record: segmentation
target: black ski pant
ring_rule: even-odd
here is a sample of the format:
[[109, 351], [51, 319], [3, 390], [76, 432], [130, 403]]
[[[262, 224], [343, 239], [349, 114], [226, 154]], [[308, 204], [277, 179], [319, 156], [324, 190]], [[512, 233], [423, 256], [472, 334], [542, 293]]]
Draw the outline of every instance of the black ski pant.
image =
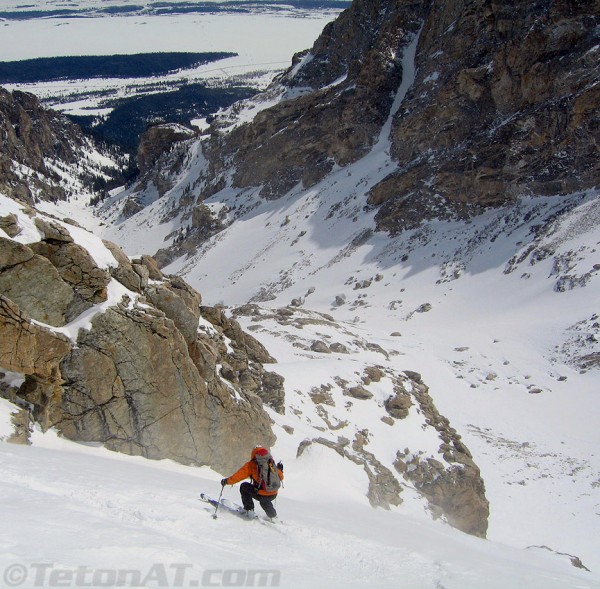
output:
[[240, 485], [240, 490], [243, 507], [247, 510], [254, 510], [254, 504], [253, 500], [257, 500], [265, 512], [267, 516], [271, 518], [276, 517], [277, 513], [272, 503], [276, 496], [277, 495], [266, 496], [260, 495], [255, 487], [250, 482], [245, 482]]

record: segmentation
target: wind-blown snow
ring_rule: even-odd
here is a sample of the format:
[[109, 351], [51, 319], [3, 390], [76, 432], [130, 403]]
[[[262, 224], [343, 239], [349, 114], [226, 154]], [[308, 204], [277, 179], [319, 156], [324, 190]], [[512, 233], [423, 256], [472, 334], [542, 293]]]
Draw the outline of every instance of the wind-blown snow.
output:
[[73, 239], [75, 243], [81, 246], [91, 254], [97, 266], [102, 269], [119, 266], [111, 251], [103, 244], [102, 239], [86, 230], [61, 221], [61, 226], [67, 230]]
[[[23, 213], [23, 207], [11, 199], [0, 193], [0, 205], [3, 216], [12, 215], [18, 217], [21, 229], [21, 231], [19, 235], [15, 237], [15, 241], [24, 244], [40, 241], [41, 235], [34, 223], [32, 219]], [[8, 237], [4, 231], [0, 228], [0, 234], [4, 237]]]

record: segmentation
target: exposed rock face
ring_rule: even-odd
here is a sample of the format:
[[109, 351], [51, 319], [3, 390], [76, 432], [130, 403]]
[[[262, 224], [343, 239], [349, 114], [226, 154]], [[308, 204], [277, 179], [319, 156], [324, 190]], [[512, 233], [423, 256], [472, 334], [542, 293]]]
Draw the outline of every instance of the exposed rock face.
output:
[[71, 343], [65, 336], [34, 324], [18, 305], [0, 293], [0, 331], [2, 335], [0, 342], [0, 364], [1, 368], [28, 375], [34, 375], [43, 381], [56, 383], [60, 382], [59, 362], [71, 349]]
[[30, 445], [30, 437], [32, 424], [30, 412], [25, 408], [21, 408], [21, 409], [11, 414], [11, 420], [14, 430], [12, 434], [7, 438], [7, 442], [22, 445]]
[[237, 403], [221, 379], [215, 379], [209, 384], [202, 378], [189, 353], [185, 339], [172, 322], [161, 313], [136, 307], [130, 308], [126, 302], [95, 317], [91, 332], [81, 332], [77, 346], [61, 365], [65, 389], [70, 392], [62, 399], [56, 415], [50, 414], [51, 423], [59, 427], [63, 434], [73, 439], [102, 441], [111, 449], [152, 458], [168, 457], [187, 464], [210, 464], [226, 472], [235, 468], [240, 459], [239, 450], [263, 439], [268, 444], [273, 442], [268, 417], [263, 413], [258, 399]]
[[356, 161], [370, 150], [388, 116], [395, 92], [402, 80], [401, 49], [419, 29], [425, 2], [393, 2], [388, 0], [368, 1], [357, 1], [334, 22], [328, 26], [309, 54], [295, 59], [300, 62], [282, 77], [282, 83], [289, 87], [310, 88], [311, 92], [292, 100], [286, 100], [260, 113], [251, 125], [243, 125], [229, 134], [215, 139], [209, 155], [216, 171], [222, 168], [220, 161], [230, 159], [235, 168], [234, 185], [240, 187], [263, 185], [261, 193], [265, 198], [279, 198], [300, 181], [306, 187], [314, 185], [337, 165], [343, 166]]
[[49, 260], [40, 255], [36, 255], [31, 248], [8, 239], [0, 237], [0, 292], [10, 299], [32, 318], [55, 327], [65, 325], [67, 312], [74, 296], [73, 289], [62, 280], [58, 271]]
[[385, 401], [384, 405], [390, 416], [396, 419], [403, 419], [407, 416], [412, 403], [410, 396], [401, 387], [397, 387], [395, 395], [391, 396]]
[[4, 217], [0, 217], [0, 228], [10, 237], [15, 237], [20, 231], [17, 220], [16, 216], [12, 214], [8, 214], [8, 215]]
[[[182, 141], [195, 137], [196, 133], [192, 130], [177, 124], [162, 124], [149, 127], [140, 138], [137, 154], [137, 163], [140, 173], [140, 188], [144, 187], [151, 182], [157, 188], [159, 196], [163, 196], [173, 185], [172, 175], [181, 165], [186, 151], [180, 150], [172, 154], [168, 154], [172, 147]], [[133, 199], [128, 202], [128, 209], [122, 212], [127, 217], [134, 214], [142, 207]]]
[[382, 206], [377, 216], [380, 227], [395, 232], [431, 216], [427, 209], [439, 210], [439, 203], [459, 214], [469, 214], [469, 208], [502, 204], [519, 196], [566, 194], [594, 186], [599, 176], [598, 139], [598, 115], [600, 100], [597, 38], [598, 6], [594, 0], [586, 0], [577, 3], [545, 0], [529, 3], [466, 2], [458, 0], [434, 3], [428, 9], [418, 46], [416, 79], [393, 123], [392, 152], [398, 163], [398, 170], [371, 191], [370, 202]]
[[229, 341], [232, 351], [228, 351], [224, 341], [220, 342], [220, 350], [224, 361], [220, 372], [235, 385], [239, 385], [259, 396], [263, 402], [279, 413], [283, 413], [285, 408], [284, 397], [283, 378], [278, 374], [265, 371], [263, 365], [275, 362], [264, 346], [253, 337], [242, 330], [238, 322], [225, 316], [222, 310], [216, 307], [209, 307], [201, 306], [202, 316], [220, 331]]
[[54, 242], [50, 240], [44, 240], [31, 246], [32, 250], [37, 254], [50, 261], [58, 271], [62, 280], [72, 288], [77, 301], [76, 309], [72, 309], [70, 314], [73, 318], [94, 304], [106, 301], [107, 297], [107, 287], [110, 280], [110, 273], [98, 267], [87, 250], [78, 244], [66, 242]]
[[[129, 259], [119, 247], [109, 241], [103, 241], [105, 245], [118, 262], [118, 266], [114, 267], [111, 272], [112, 276], [128, 289], [139, 294], [147, 288], [150, 275], [148, 268], [141, 260], [137, 263], [130, 263]], [[163, 280], [161, 274], [156, 280]]]
[[[97, 179], [107, 174], [116, 176], [116, 169], [95, 169], [90, 160], [82, 167], [78, 166], [83, 154], [94, 150], [91, 141], [84, 137], [78, 126], [56, 112], [42, 107], [36, 97], [31, 94], [17, 91], [11, 93], [0, 87], [0, 184], [0, 191], [9, 196], [31, 203], [37, 198], [45, 200], [64, 200], [68, 194], [68, 190], [62, 182], [60, 176], [48, 164], [54, 162], [68, 165], [74, 177], [78, 179], [82, 185], [90, 185]], [[31, 170], [31, 173], [23, 174], [23, 170]]]
[[345, 394], [351, 397], [356, 399], [363, 400], [369, 399], [373, 397], [373, 394], [361, 385], [356, 386], [345, 389]]
[[470, 453], [446, 418], [439, 413], [430, 396], [427, 387], [416, 373], [411, 373], [412, 393], [417, 400], [421, 411], [427, 416], [427, 423], [437, 430], [443, 442], [439, 447], [445, 464], [433, 458], [423, 458], [419, 453], [415, 454], [409, 451], [398, 452], [394, 466], [409, 481], [427, 498], [434, 513], [445, 516], [451, 525], [467, 533], [482, 537], [486, 536], [489, 513], [489, 503], [485, 495], [485, 486], [478, 467], [474, 462]]
[[[146, 290], [146, 295], [148, 299], [152, 304], [165, 313], [175, 324], [188, 345], [192, 343], [196, 340], [198, 331], [198, 320], [200, 316], [199, 308], [201, 301], [201, 297], [190, 289], [178, 289], [171, 283], [166, 283], [166, 285], [154, 285]], [[183, 291], [189, 295], [188, 301], [176, 291]]]
[[194, 136], [196, 134], [192, 130], [180, 125], [171, 124], [167, 125], [155, 125], [148, 128], [140, 138], [137, 153], [137, 164], [141, 174], [144, 174], [151, 170], [161, 155], [169, 149], [174, 143]]
[[[147, 257], [131, 262], [115, 244], [107, 244], [116, 261], [111, 268], [99, 268], [90, 254], [69, 234], [68, 227], [37, 215], [34, 219], [43, 239], [25, 246], [9, 238], [0, 238], [0, 370], [21, 373], [26, 379], [15, 395], [32, 404], [34, 417], [44, 428], [55, 427], [69, 439], [102, 442], [111, 449], [152, 458], [169, 458], [188, 464], [208, 464], [223, 472], [230, 472], [245, 460], [255, 444], [271, 445], [275, 439], [261, 399], [282, 413], [284, 405], [283, 377], [264, 370], [263, 363], [274, 362], [264, 347], [219, 309], [201, 306], [201, 295], [177, 277], [163, 278], [153, 261]], [[76, 343], [51, 328], [67, 324], [84, 310], [107, 301], [109, 281], [119, 280], [129, 291], [120, 302], [114, 301], [103, 311], [91, 315], [88, 329], [80, 329]], [[10, 220], [18, 235], [18, 218]], [[31, 323], [33, 317], [48, 327]]]

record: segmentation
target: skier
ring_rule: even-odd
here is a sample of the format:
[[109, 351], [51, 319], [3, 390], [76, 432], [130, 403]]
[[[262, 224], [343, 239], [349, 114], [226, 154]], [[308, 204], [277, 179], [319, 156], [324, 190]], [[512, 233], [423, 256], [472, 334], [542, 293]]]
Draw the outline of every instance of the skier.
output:
[[251, 459], [232, 475], [221, 480], [221, 485], [233, 485], [249, 477], [252, 482], [244, 482], [240, 487], [242, 503], [248, 517], [254, 517], [254, 500], [258, 501], [268, 517], [272, 520], [278, 516], [272, 502], [276, 497], [283, 478], [283, 465], [280, 461], [276, 466], [268, 450], [261, 446], [256, 446], [251, 453]]

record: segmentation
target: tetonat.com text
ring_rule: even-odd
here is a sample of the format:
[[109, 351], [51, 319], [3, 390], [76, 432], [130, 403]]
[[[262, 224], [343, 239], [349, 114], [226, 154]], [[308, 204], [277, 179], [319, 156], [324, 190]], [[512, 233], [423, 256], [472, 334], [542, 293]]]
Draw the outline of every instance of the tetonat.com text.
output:
[[192, 564], [178, 563], [172, 564], [156, 563], [150, 566], [146, 570], [130, 568], [91, 568], [87, 566], [68, 567], [58, 566], [52, 563], [35, 563], [27, 565], [16, 563], [6, 567], [3, 572], [4, 587], [49, 588], [62, 587], [98, 589], [118, 587], [145, 587], [157, 589], [207, 587], [280, 587], [281, 571], [261, 569], [209, 569], [198, 571]]

